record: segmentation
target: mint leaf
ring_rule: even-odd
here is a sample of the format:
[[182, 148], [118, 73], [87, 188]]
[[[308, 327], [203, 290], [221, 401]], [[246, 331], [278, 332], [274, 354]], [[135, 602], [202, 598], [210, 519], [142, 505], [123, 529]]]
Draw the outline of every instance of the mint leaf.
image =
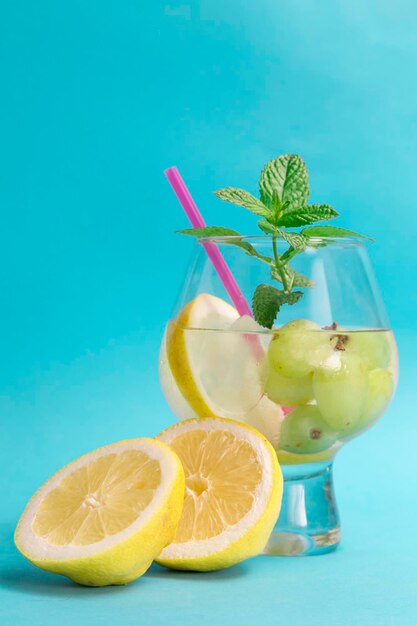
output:
[[267, 284], [259, 284], [256, 289], [253, 296], [253, 311], [255, 320], [262, 326], [271, 329], [275, 319], [280, 309], [283, 304], [295, 304], [303, 294], [299, 291], [287, 293]]
[[[289, 283], [294, 287], [311, 288], [314, 284], [314, 282], [304, 275], [293, 270], [293, 268], [286, 264], [282, 269], [287, 277]], [[282, 283], [282, 279], [280, 274], [275, 266], [271, 266], [271, 278], [278, 281], [278, 282]]]
[[328, 237], [332, 238], [345, 237], [357, 237], [373, 241], [371, 238], [357, 233], [353, 231], [342, 228], [324, 225], [322, 226], [315, 226], [304, 228], [301, 232], [301, 234], [308, 238], [321, 237]]
[[300, 273], [293, 270], [292, 269], [294, 278], [293, 279], [293, 286], [296, 286], [306, 288], [310, 288], [314, 286], [314, 281], [313, 281], [306, 276]]
[[276, 227], [265, 220], [260, 220], [258, 223], [259, 228], [266, 234], [276, 235], [280, 237], [296, 250], [300, 251], [304, 250], [307, 244], [307, 239], [302, 235], [298, 233], [288, 232]]
[[308, 174], [304, 161], [298, 155], [290, 154], [286, 154], [278, 157], [268, 162], [262, 171], [259, 183], [261, 200], [270, 207], [272, 205], [275, 191], [282, 204], [287, 203], [289, 208], [295, 208], [306, 205], [309, 193]]
[[257, 198], [245, 190], [231, 187], [227, 187], [216, 191], [213, 193], [220, 199], [246, 208], [257, 215], [264, 217], [268, 217], [271, 216], [271, 210]]
[[278, 223], [279, 226], [290, 227], [305, 226], [303, 225], [311, 224], [318, 221], [328, 220], [339, 216], [338, 212], [329, 205], [325, 204], [312, 204], [304, 207], [285, 211], [281, 216]]
[[274, 226], [269, 222], [265, 220], [259, 220], [258, 223], [258, 227], [266, 234], [273, 234], [277, 232], [277, 230], [275, 226]]
[[198, 238], [209, 237], [216, 237], [231, 236], [242, 237], [242, 235], [236, 231], [232, 229], [216, 226], [206, 226], [204, 227], [190, 228], [177, 231], [178, 234], [181, 234], [195, 236]]
[[254, 246], [244, 239], [242, 235], [235, 230], [217, 226], [207, 226], [205, 227], [193, 228], [177, 231], [179, 234], [195, 236], [198, 238], [214, 237], [231, 237], [234, 239], [225, 239], [220, 242], [223, 244], [232, 245], [245, 251], [250, 256], [255, 257], [269, 265], [273, 264], [274, 262], [272, 258], [259, 253]]
[[298, 252], [303, 250], [306, 248], [308, 240], [302, 233], [296, 233], [284, 231], [280, 229], [276, 229], [276, 233], [281, 237], [293, 248]]
[[233, 237], [233, 239], [226, 239], [221, 242], [225, 244], [233, 245], [242, 249], [251, 256], [258, 256], [258, 254], [254, 247], [248, 242], [243, 240], [242, 235], [236, 231], [227, 228], [215, 226], [207, 226], [205, 227], [186, 229], [177, 232], [180, 234], [189, 235], [193, 235], [198, 238], [215, 237]]

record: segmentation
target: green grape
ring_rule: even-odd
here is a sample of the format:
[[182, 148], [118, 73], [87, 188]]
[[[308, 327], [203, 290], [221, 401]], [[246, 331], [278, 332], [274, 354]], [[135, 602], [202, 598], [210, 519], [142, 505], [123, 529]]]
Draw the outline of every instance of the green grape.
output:
[[265, 391], [268, 397], [274, 402], [281, 405], [294, 406], [305, 404], [313, 399], [312, 374], [297, 379], [283, 376], [270, 367], [267, 376], [265, 386]]
[[318, 453], [327, 450], [337, 441], [338, 433], [329, 426], [323, 419], [317, 407], [313, 405], [307, 405], [298, 408], [289, 413], [285, 418], [282, 424], [280, 436], [279, 449], [294, 453], [305, 454]]
[[282, 327], [274, 336], [270, 344], [268, 356], [271, 365], [275, 371], [284, 376], [291, 378], [302, 378], [313, 372], [314, 366], [312, 360], [312, 356], [317, 348], [323, 344], [330, 344], [330, 338], [316, 323], [306, 320], [295, 320]]
[[368, 376], [368, 392], [362, 419], [364, 426], [378, 418], [383, 413], [390, 401], [394, 390], [393, 377], [392, 373], [385, 369], [378, 368], [371, 371]]
[[324, 420], [332, 427], [337, 430], [344, 430], [355, 426], [360, 420], [364, 410], [367, 396], [368, 380], [368, 372], [365, 362], [357, 355], [352, 352], [333, 350], [331, 356], [316, 369], [313, 378], [313, 389], [319, 410]]
[[387, 333], [380, 331], [358, 331], [336, 336], [344, 338], [343, 348], [347, 351], [353, 352], [362, 358], [370, 371], [376, 368], [384, 368], [389, 365], [391, 354], [391, 350]]
[[352, 427], [343, 432], [344, 436], [351, 436], [368, 428], [383, 413], [390, 401], [394, 388], [393, 376], [391, 372], [385, 369], [377, 368], [368, 373], [368, 390], [363, 413], [360, 420]]

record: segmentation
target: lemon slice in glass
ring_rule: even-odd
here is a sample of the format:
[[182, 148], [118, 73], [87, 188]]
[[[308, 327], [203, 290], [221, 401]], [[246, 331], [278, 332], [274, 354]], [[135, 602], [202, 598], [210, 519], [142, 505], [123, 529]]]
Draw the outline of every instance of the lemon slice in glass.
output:
[[209, 294], [201, 294], [185, 306], [175, 320], [170, 322], [162, 342], [160, 360], [160, 378], [165, 397], [174, 413], [180, 419], [214, 416], [225, 417], [245, 422], [258, 429], [276, 446], [283, 414], [280, 406], [268, 399], [264, 394], [264, 375], [263, 362], [265, 355], [264, 337], [255, 333], [261, 328], [250, 318], [240, 318], [236, 310], [224, 300]]

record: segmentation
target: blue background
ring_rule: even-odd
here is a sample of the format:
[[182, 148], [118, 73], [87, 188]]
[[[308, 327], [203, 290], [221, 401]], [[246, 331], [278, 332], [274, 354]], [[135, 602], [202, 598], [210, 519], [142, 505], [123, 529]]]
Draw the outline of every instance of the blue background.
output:
[[[0, 296], [0, 624], [77, 624], [253, 623], [410, 625], [416, 623], [417, 589], [415, 528], [417, 483], [415, 467], [415, 375], [417, 292], [415, 177], [416, 168], [417, 86], [415, 81], [417, 8], [412, 0], [385, 1], [203, 0], [46, 1], [1, 0], [0, 9]], [[258, 558], [225, 572], [205, 575], [171, 573], [154, 566], [147, 576], [123, 589], [87, 590], [31, 567], [15, 550], [11, 537], [18, 515], [35, 488], [64, 463], [97, 446], [126, 437], [154, 434], [174, 420], [159, 392], [156, 370], [159, 340], [180, 284], [192, 244], [172, 234], [186, 222], [161, 171], [177, 164], [209, 221], [253, 232], [253, 219], [242, 210], [226, 207], [212, 196], [212, 190], [225, 185], [239, 185], [255, 192], [258, 173], [265, 161], [283, 152], [301, 152], [309, 165], [313, 201], [329, 201], [342, 212], [341, 224], [376, 236], [370, 252], [400, 348], [402, 371], [397, 396], [381, 424], [342, 451], [336, 465], [337, 488], [345, 539], [341, 551], [328, 556], [304, 559]]]

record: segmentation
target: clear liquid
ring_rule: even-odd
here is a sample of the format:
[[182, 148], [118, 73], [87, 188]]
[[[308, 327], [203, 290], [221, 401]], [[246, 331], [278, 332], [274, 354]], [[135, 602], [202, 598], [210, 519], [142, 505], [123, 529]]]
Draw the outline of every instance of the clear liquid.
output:
[[162, 387], [168, 402], [178, 419], [215, 415], [241, 421], [258, 429], [267, 437], [274, 447], [282, 464], [305, 464], [331, 459], [344, 442], [370, 427], [384, 412], [394, 392], [398, 374], [397, 350], [392, 332], [388, 330], [323, 330], [244, 332], [240, 330], [220, 329], [216, 330], [181, 328], [172, 321], [168, 326], [168, 351], [166, 336], [161, 349], [160, 372]]

